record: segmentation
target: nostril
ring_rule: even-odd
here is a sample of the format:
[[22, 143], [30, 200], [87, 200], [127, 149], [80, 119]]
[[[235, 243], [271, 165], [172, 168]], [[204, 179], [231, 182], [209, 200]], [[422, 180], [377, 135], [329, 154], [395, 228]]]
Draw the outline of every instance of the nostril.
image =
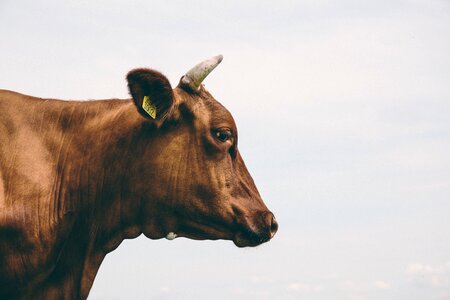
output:
[[271, 225], [270, 228], [271, 238], [275, 235], [278, 229], [278, 224], [274, 216], [272, 215]]
[[267, 234], [269, 239], [273, 238], [273, 237], [276, 233], [279, 227], [274, 215], [270, 212], [266, 212], [264, 216], [264, 221]]

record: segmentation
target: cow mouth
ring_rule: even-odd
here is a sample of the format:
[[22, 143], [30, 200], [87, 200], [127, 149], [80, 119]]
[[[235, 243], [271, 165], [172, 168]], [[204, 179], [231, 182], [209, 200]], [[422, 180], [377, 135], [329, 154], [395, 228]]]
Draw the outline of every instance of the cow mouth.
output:
[[213, 225], [209, 224], [207, 225], [199, 223], [191, 223], [189, 224], [185, 224], [176, 234], [177, 237], [184, 237], [189, 239], [198, 240], [232, 240], [235, 245], [240, 248], [245, 247], [254, 247], [266, 242], [270, 240], [270, 237], [259, 234], [255, 232], [250, 229], [240, 227], [238, 231], [234, 230], [230, 230], [231, 228], [220, 225]]
[[217, 224], [214, 225], [210, 224], [206, 225], [201, 223], [188, 222], [190, 223], [182, 225], [177, 236], [191, 239], [196, 240], [216, 240], [220, 239], [227, 240], [232, 240], [232, 235], [229, 230], [229, 229], [224, 226]]
[[263, 235], [257, 233], [251, 230], [242, 230], [244, 231], [240, 231], [234, 236], [233, 241], [236, 246], [241, 248], [244, 247], [255, 247], [270, 240], [270, 237]]
[[255, 247], [270, 240], [268, 236], [259, 234], [249, 229], [239, 228], [242, 230], [236, 231], [232, 231], [227, 228], [220, 226], [212, 227], [210, 223], [208, 226], [201, 224], [189, 224], [189, 226], [183, 226], [183, 228], [178, 234], [177, 232], [177, 237], [183, 237], [195, 240], [232, 240], [235, 245], [240, 248], [247, 247]]
[[254, 247], [269, 241], [274, 235], [277, 229], [269, 230], [263, 226], [259, 226], [251, 222], [246, 221], [240, 222], [236, 219], [232, 222], [228, 223], [222, 222], [213, 222], [210, 220], [201, 220], [205, 222], [202, 222], [198, 219], [195, 221], [184, 221], [180, 227], [175, 231], [176, 237], [183, 237], [195, 240], [231, 240], [238, 247]]

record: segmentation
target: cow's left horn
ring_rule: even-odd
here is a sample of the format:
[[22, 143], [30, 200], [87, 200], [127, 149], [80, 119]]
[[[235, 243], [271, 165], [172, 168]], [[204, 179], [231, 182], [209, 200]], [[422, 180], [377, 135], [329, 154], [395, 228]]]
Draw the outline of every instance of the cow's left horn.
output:
[[198, 64], [191, 69], [182, 77], [181, 82], [183, 85], [187, 85], [194, 90], [198, 90], [202, 82], [215, 67], [222, 61], [223, 57], [222, 55], [217, 55]]

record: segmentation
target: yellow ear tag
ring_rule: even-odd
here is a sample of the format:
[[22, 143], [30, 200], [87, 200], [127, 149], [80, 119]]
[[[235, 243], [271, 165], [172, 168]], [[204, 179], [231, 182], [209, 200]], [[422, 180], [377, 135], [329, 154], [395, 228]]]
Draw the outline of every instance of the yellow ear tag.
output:
[[154, 119], [156, 119], [156, 107], [152, 102], [151, 104], [150, 97], [148, 96], [144, 96], [143, 100], [142, 107], [148, 114], [148, 115]]

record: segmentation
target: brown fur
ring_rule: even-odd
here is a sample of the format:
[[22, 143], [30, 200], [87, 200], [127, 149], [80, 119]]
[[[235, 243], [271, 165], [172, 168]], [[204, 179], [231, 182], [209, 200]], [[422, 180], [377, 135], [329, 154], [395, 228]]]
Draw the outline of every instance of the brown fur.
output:
[[[135, 69], [128, 74], [127, 79], [133, 100], [69, 101], [41, 99], [0, 89], [0, 299], [83, 299], [87, 297], [98, 269], [106, 254], [112, 251], [126, 238], [134, 238], [142, 233], [153, 239], [161, 238], [174, 231], [178, 236], [199, 239], [231, 239], [239, 246], [255, 246], [270, 239], [278, 228], [275, 220], [262, 201], [237, 149], [237, 130], [230, 113], [203, 88], [195, 92], [179, 87], [173, 90], [168, 81], [161, 73], [146, 69]], [[149, 95], [159, 108], [157, 121], [151, 120], [141, 109], [143, 95]], [[233, 132], [233, 139], [222, 143], [214, 137], [214, 131], [225, 127]]]

